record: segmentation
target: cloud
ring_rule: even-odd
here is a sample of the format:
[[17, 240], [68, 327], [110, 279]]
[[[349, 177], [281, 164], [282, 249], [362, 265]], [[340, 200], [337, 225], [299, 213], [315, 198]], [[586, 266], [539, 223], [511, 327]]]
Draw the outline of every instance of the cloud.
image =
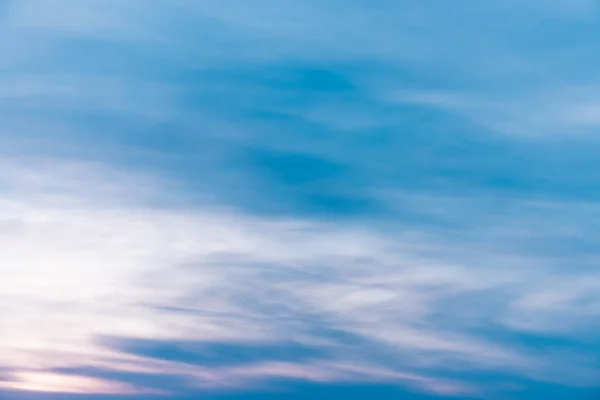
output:
[[189, 365], [216, 366], [225, 365], [250, 364], [256, 361], [270, 360], [275, 361], [302, 362], [308, 359], [320, 357], [314, 348], [305, 347], [292, 343], [267, 343], [264, 347], [259, 344], [229, 343], [224, 343], [205, 341], [192, 342], [178, 341], [164, 341], [149, 339], [114, 338], [108, 337], [101, 340], [104, 345], [120, 351], [154, 359], [182, 362]]
[[401, 92], [392, 96], [400, 103], [417, 104], [434, 108], [458, 115], [497, 134], [507, 134], [526, 139], [564, 139], [565, 137], [594, 135], [599, 122], [595, 117], [598, 106], [597, 82], [593, 81], [578, 85], [567, 83], [551, 89], [532, 91], [510, 101], [506, 95], [491, 97], [487, 94], [462, 92]]
[[[560, 380], [559, 374], [553, 374], [555, 358], [509, 342], [495, 341], [476, 333], [476, 327], [493, 325], [501, 329], [532, 330], [516, 321], [536, 322], [522, 313], [532, 312], [539, 316], [537, 328], [543, 334], [553, 331], [548, 324], [559, 326], [579, 298], [591, 307], [581, 309], [583, 319], [597, 314], [588, 297], [596, 298], [589, 276], [584, 277], [591, 291], [583, 293], [581, 285], [563, 287], [557, 301], [545, 294], [561, 276], [539, 268], [522, 269], [502, 263], [502, 268], [442, 257], [443, 243], [416, 241], [414, 236], [403, 234], [384, 236], [357, 226], [294, 219], [254, 217], [228, 209], [164, 209], [145, 201], [147, 194], [138, 192], [127, 174], [79, 163], [65, 165], [56, 161], [30, 177], [25, 166], [14, 165], [3, 187], [1, 248], [3, 256], [2, 301], [4, 305], [1, 350], [3, 363], [24, 377], [58, 369], [84, 367], [154, 373], [200, 374], [208, 386], [224, 381], [288, 375], [307, 380], [404, 380], [402, 373], [416, 374], [408, 380], [425, 389], [443, 384], [445, 378], [428, 375], [458, 365]], [[167, 352], [129, 350], [99, 345], [99, 335], [130, 337], [132, 344], [154, 343]], [[226, 366], [211, 371], [212, 361], [201, 354], [218, 354], [217, 363], [227, 363], [228, 347], [241, 366]], [[283, 359], [278, 358], [276, 341], [289, 341], [291, 353]], [[322, 377], [301, 372], [324, 367]], [[104, 187], [102, 202], [93, 192]], [[487, 315], [491, 307], [499, 307], [495, 315]], [[563, 359], [568, 368], [562, 374], [573, 370], [573, 365]], [[592, 375], [595, 367], [588, 363], [587, 372]], [[460, 304], [477, 305], [465, 310]], [[443, 315], [451, 325], [438, 318]]]
[[596, 66], [592, 2], [505, 2], [498, 4], [411, 2], [261, 1], [250, 6], [244, 1], [181, 1], [20, 0], [4, 4], [0, 25], [3, 71], [0, 122], [0, 362], [9, 372], [0, 387], [75, 392], [203, 391], [264, 388], [276, 383], [403, 385], [422, 392], [487, 396], [508, 382], [537, 380], [566, 385], [592, 385], [600, 367], [589, 353], [598, 349], [597, 196], [596, 107]]

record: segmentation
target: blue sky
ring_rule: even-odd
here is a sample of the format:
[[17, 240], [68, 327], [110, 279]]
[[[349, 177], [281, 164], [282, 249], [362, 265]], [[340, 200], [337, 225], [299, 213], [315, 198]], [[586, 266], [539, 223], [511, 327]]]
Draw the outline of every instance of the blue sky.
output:
[[600, 84], [599, 3], [591, 0], [509, 0], [490, 2], [467, 0], [276, 0], [0, 0], [0, 243], [0, 397], [10, 399], [257, 399], [377, 398], [382, 399], [592, 399], [600, 389], [600, 185]]

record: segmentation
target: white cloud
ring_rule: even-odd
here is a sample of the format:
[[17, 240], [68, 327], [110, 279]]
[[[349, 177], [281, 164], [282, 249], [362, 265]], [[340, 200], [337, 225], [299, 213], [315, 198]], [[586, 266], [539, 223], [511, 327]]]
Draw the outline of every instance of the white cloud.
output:
[[[5, 366], [28, 371], [34, 365], [44, 369], [89, 363], [107, 366], [142, 362], [137, 358], [99, 347], [93, 339], [99, 335], [118, 335], [141, 338], [251, 342], [293, 340], [301, 343], [327, 345], [335, 355], [333, 361], [363, 369], [378, 363], [377, 356], [354, 348], [350, 359], [337, 338], [310, 331], [311, 321], [319, 321], [324, 327], [357, 336], [383, 347], [400, 361], [389, 373], [393, 375], [425, 362], [442, 369], [454, 360], [481, 367], [542, 376], [552, 360], [469, 332], [474, 321], [465, 318], [464, 310], [449, 308], [445, 302], [464, 295], [474, 309], [476, 324], [485, 326], [495, 319], [485, 315], [487, 299], [505, 291], [516, 293], [515, 303], [503, 303], [503, 315], [518, 329], [524, 311], [547, 309], [540, 333], [578, 306], [569, 299], [577, 297], [582, 285], [564, 288], [561, 299], [548, 303], [544, 293], [555, 291], [544, 271], [465, 265], [436, 257], [436, 243], [417, 243], [409, 236], [387, 237], [353, 226], [287, 219], [272, 219], [249, 216], [233, 210], [206, 208], [184, 210], [154, 207], [147, 199], [160, 193], [160, 182], [97, 165], [53, 160], [35, 164], [45, 168], [26, 167], [17, 160], [4, 160], [0, 204], [0, 250], [2, 257], [0, 288], [3, 320], [0, 332], [0, 353]], [[435, 322], [440, 313], [456, 320], [450, 329]], [[587, 304], [598, 301], [589, 282]], [[579, 308], [591, 318], [598, 313], [597, 308]], [[437, 378], [425, 377], [423, 387], [434, 386]], [[168, 311], [168, 307], [184, 308], [194, 312], [180, 313]], [[155, 194], [136, 189], [147, 185], [156, 188]], [[224, 376], [240, 374], [223, 367]], [[257, 367], [252, 373], [259, 377], [264, 369]], [[302, 363], [289, 368], [304, 368]]]
[[597, 112], [600, 108], [600, 91], [596, 81], [578, 85], [574, 85], [562, 82], [540, 89], [531, 89], [520, 92], [495, 94], [484, 90], [472, 92], [414, 91], [401, 91], [385, 96], [393, 102], [408, 104], [417, 104], [453, 114], [497, 134], [505, 134], [514, 137], [542, 139], [568, 138], [595, 135], [600, 123]]
[[[93, 393], [102, 394], [167, 394], [158, 390], [152, 391], [138, 389], [126, 384], [73, 375], [38, 372], [21, 372], [14, 375], [16, 382], [6, 386], [12, 389], [24, 390], [34, 392], [56, 392], [72, 394], [87, 394], [91, 390]], [[0, 383], [0, 387], [4, 386]]]

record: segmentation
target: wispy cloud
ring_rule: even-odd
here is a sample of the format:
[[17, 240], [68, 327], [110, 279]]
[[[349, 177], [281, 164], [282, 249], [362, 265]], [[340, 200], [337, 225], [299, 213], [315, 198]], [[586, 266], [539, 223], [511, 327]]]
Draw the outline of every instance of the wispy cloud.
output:
[[[576, 367], [561, 355], [563, 368], [554, 365], [558, 360], [552, 352], [539, 353], [506, 340], [490, 340], [480, 329], [520, 330], [526, 332], [561, 334], [565, 318], [576, 324], [579, 315], [583, 324], [599, 312], [590, 303], [598, 287], [590, 274], [582, 275], [580, 279], [544, 268], [523, 268], [528, 260], [507, 264], [501, 253], [485, 255], [488, 260], [498, 259], [484, 266], [467, 257], [470, 248], [454, 249], [459, 257], [442, 256], [445, 244], [415, 239], [417, 232], [383, 236], [369, 229], [305, 220], [254, 217], [217, 208], [183, 210], [163, 209], [143, 204], [144, 197], [128, 189], [137, 187], [127, 179], [120, 184], [108, 171], [92, 169], [95, 179], [83, 182], [74, 178], [90, 166], [78, 164], [67, 168], [60, 164], [47, 168], [32, 181], [21, 172], [11, 170], [12, 177], [22, 176], [17, 185], [4, 186], [2, 243], [3, 297], [2, 361], [13, 369], [30, 371], [33, 365], [42, 373], [45, 370], [73, 366], [115, 368], [122, 363], [125, 370], [146, 360], [163, 360], [150, 369], [165, 374], [179, 365], [183, 374], [203, 374], [205, 380], [227, 381], [241, 373], [240, 366], [259, 379], [263, 374], [311, 379], [348, 379], [348, 369], [361, 367], [351, 374], [356, 379], [404, 380], [400, 374], [420, 369], [422, 374], [408, 380], [424, 387], [442, 385], [444, 379], [428, 373], [461, 366], [561, 380], [576, 370], [582, 384], [592, 379], [596, 367], [589, 361]], [[262, 374], [264, 362], [277, 362], [277, 342], [296, 346], [304, 356], [289, 354], [292, 371], [312, 370], [320, 363], [337, 362], [326, 367], [330, 372], [314, 376], [287, 372], [283, 364], [274, 364], [272, 372]], [[149, 351], [120, 350], [97, 341], [100, 335], [119, 336], [139, 340], [163, 340], [162, 347]], [[104, 199], [99, 204], [93, 190], [116, 187], [116, 196], [104, 189]], [[206, 350], [224, 366], [216, 370], [207, 363]], [[228, 347], [233, 351], [232, 365], [227, 367]], [[61, 186], [55, 192], [47, 189], [60, 180]], [[579, 332], [578, 325], [571, 324], [567, 333]], [[557, 279], [573, 282], [556, 287]], [[573, 363], [585, 354], [573, 353]], [[222, 348], [210, 342], [225, 341]]]
[[600, 275], [596, 271], [598, 240], [597, 169], [597, 91], [595, 3], [584, 1], [507, 1], [500, 3], [413, 1], [340, 2], [328, 1], [210, 1], [16, 0], [0, 4], [0, 53], [0, 242], [0, 388], [75, 393], [139, 393], [143, 395], [268, 387], [283, 382], [392, 384], [441, 395], [489, 397], [509, 391], [511, 382], [549, 382], [556, 385], [591, 386], [597, 383]]

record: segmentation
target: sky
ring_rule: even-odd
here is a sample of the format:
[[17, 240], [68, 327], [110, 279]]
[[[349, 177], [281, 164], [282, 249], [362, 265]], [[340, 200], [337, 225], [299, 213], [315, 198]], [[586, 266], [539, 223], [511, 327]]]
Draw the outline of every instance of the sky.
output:
[[394, 399], [589, 400], [600, 397], [600, 184], [600, 2], [591, 0], [0, 0], [0, 400], [238, 399]]

